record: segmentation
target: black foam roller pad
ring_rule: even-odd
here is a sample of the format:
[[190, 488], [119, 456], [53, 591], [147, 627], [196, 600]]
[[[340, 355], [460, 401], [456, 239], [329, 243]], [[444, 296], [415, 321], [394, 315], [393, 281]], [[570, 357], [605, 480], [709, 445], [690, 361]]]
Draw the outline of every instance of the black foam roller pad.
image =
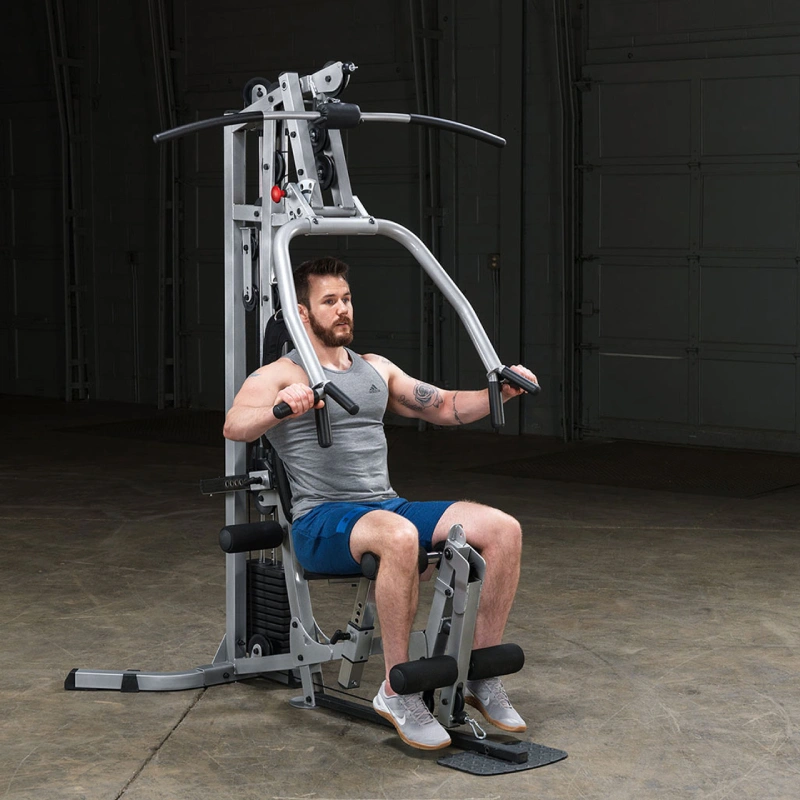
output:
[[227, 553], [238, 553], [264, 549], [272, 549], [280, 546], [283, 540], [284, 530], [277, 521], [267, 521], [263, 522], [244, 523], [226, 526], [219, 533], [219, 543], [222, 550]]
[[458, 679], [458, 664], [452, 656], [436, 656], [431, 658], [407, 662], [396, 665], [391, 669], [389, 677], [391, 688], [399, 694], [410, 694], [425, 691], [430, 691], [440, 687], [451, 685]]
[[476, 680], [510, 674], [520, 671], [524, 664], [524, 652], [517, 644], [507, 643], [472, 651], [468, 675], [468, 680]]

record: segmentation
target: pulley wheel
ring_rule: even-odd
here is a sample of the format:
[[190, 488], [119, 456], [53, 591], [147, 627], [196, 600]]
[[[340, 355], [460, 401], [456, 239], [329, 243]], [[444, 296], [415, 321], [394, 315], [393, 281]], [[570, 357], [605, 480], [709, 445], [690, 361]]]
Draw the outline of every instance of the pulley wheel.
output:
[[[254, 77], [247, 81], [242, 91], [245, 107], [250, 105], [257, 100], [280, 88], [278, 83], [270, 83], [267, 79], [260, 77]], [[253, 91], [259, 84], [265, 88], [257, 92], [254, 98]]]
[[275, 151], [273, 162], [273, 174], [271, 177], [270, 182], [274, 185], [280, 185], [286, 173], [285, 159], [283, 155], [280, 151]]
[[272, 642], [261, 634], [255, 634], [248, 640], [247, 651], [251, 657], [265, 656], [273, 655], [273, 647]]
[[334, 181], [336, 176], [336, 171], [334, 161], [329, 155], [322, 153], [317, 156], [316, 161], [316, 168], [320, 189], [324, 191], [330, 188]]
[[309, 123], [309, 135], [314, 153], [316, 155], [322, 152], [329, 142], [329, 136], [326, 125], [317, 123]]

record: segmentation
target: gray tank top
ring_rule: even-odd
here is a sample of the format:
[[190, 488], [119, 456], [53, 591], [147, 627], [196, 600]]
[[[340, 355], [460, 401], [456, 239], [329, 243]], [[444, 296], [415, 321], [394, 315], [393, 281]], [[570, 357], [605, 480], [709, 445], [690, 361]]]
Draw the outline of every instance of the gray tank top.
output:
[[[360, 406], [358, 414], [351, 416], [334, 401], [326, 397], [330, 416], [333, 444], [328, 449], [318, 446], [314, 411], [309, 412], [298, 418], [286, 419], [267, 432], [266, 436], [284, 463], [291, 487], [293, 517], [297, 519], [324, 502], [378, 502], [396, 497], [389, 480], [383, 418], [388, 400], [388, 387], [379, 373], [359, 355], [346, 348], [352, 362], [350, 367], [343, 371], [324, 369], [326, 376]], [[291, 350], [285, 357], [302, 366], [297, 350]]]

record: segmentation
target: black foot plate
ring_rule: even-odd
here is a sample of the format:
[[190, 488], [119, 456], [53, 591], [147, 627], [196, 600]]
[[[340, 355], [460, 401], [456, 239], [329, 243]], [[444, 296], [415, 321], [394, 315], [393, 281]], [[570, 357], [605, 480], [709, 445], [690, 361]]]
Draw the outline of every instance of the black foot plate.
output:
[[454, 769], [476, 775], [497, 775], [528, 770], [547, 765], [565, 759], [568, 754], [564, 751], [529, 742], [520, 741], [513, 744], [513, 748], [518, 749], [521, 755], [527, 752], [527, 759], [519, 764], [479, 753], [466, 751], [448, 755], [438, 759], [437, 763]]

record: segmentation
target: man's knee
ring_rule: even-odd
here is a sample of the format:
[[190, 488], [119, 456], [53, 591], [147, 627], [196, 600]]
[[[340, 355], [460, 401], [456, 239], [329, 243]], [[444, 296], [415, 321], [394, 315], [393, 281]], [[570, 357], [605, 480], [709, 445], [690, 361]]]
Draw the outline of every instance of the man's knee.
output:
[[505, 558], [518, 559], [521, 553], [522, 541], [522, 535], [521, 526], [518, 520], [510, 515], [498, 509], [489, 509], [490, 520], [489, 525], [492, 535], [486, 546], [489, 550], [493, 550]]

